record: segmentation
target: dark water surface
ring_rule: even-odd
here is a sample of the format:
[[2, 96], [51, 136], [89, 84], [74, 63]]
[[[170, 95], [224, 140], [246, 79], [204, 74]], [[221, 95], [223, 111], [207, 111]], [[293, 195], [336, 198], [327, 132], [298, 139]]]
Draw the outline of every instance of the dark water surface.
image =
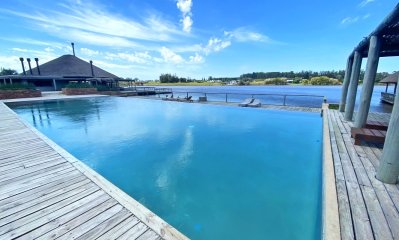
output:
[[[225, 94], [214, 94], [217, 93], [233, 93], [228, 95], [228, 101], [239, 102], [251, 95], [240, 95], [243, 94], [273, 94], [280, 95], [278, 94], [299, 95], [309, 95], [326, 96], [328, 103], [339, 103], [341, 95], [341, 90], [342, 86], [197, 86], [170, 86], [174, 91], [189, 92], [200, 92], [215, 93], [207, 95], [209, 100], [218, 101], [225, 101]], [[375, 112], [391, 112], [393, 106], [380, 101], [380, 93], [385, 91], [385, 86], [375, 86], [370, 107], [370, 111]], [[299, 106], [319, 107], [323, 99], [322, 97], [286, 97], [286, 105]], [[254, 96], [261, 99], [263, 104], [274, 104], [283, 105], [283, 96]], [[357, 103], [360, 98], [361, 92], [361, 86], [358, 86]], [[194, 98], [201, 94], [190, 93]], [[388, 92], [390, 92], [394, 89], [391, 87]], [[186, 94], [182, 93], [180, 94], [183, 96]], [[355, 107], [358, 108], [358, 102]]]

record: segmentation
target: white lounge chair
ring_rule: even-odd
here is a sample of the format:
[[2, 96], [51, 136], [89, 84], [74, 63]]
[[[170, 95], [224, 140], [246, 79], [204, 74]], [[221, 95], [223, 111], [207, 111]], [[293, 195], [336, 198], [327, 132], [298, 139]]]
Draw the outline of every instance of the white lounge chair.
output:
[[248, 98], [246, 99], [242, 102], [239, 104], [238, 105], [242, 107], [246, 107], [254, 101], [254, 99], [252, 98]]
[[261, 103], [259, 99], [254, 99], [254, 101], [246, 106], [250, 107], [260, 107], [261, 105]]

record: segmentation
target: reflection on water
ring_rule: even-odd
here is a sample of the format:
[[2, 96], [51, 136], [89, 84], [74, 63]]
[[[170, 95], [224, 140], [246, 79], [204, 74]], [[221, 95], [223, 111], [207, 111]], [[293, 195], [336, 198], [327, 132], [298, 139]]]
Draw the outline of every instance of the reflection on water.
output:
[[319, 114], [221, 106], [148, 100], [133, 98], [106, 97], [89, 99], [45, 102], [29, 104], [13, 104], [12, 108], [23, 118], [54, 141], [177, 228], [193, 239], [321, 239], [321, 210], [322, 122]]

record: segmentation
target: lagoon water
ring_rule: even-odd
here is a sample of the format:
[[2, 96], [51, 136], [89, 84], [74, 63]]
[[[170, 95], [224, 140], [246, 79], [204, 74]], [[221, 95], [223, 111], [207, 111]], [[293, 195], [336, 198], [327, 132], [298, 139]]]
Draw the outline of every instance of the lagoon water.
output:
[[294, 112], [161, 101], [135, 98], [104, 97], [100, 98], [15, 104], [11, 106], [20, 116], [61, 146], [192, 239], [252, 239], [311, 240], [321, 239], [322, 212], [322, 120], [319, 113]]
[[[184, 86], [170, 86], [174, 91], [189, 92], [225, 93], [235, 93], [238, 95], [233, 95], [233, 100], [237, 101], [242, 100], [245, 96], [238, 98], [239, 94], [252, 94], [256, 93], [265, 94], [298, 94], [326, 96], [328, 103], [339, 103], [341, 96], [341, 86], [202, 86], [198, 87]], [[385, 91], [385, 86], [375, 86], [370, 107], [370, 111], [377, 112], [392, 112], [392, 105], [380, 102], [380, 93]], [[287, 99], [287, 105], [300, 106], [319, 107], [323, 98], [307, 98], [303, 97], [299, 98], [291, 98], [293, 97]], [[263, 97], [263, 103], [282, 104], [282, 97]], [[225, 96], [222, 94], [210, 94], [211, 100], [225, 101]], [[357, 95], [357, 102], [360, 98], [361, 92], [361, 87], [359, 85]], [[392, 93], [393, 89], [392, 85], [387, 91]], [[356, 107], [358, 107], [357, 103]]]

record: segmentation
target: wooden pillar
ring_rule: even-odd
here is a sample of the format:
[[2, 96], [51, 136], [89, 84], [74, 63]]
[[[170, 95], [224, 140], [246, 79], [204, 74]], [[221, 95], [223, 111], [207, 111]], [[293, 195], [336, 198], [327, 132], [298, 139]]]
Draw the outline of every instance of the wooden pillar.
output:
[[56, 81], [57, 80], [53, 79], [53, 83], [54, 91], [57, 91], [57, 88]]
[[364, 77], [361, 96], [359, 109], [357, 114], [356, 119], [354, 126], [358, 128], [363, 127], [366, 123], [369, 111], [372, 94], [379, 61], [379, 54], [381, 42], [380, 38], [376, 36], [371, 36], [369, 46], [368, 57], [365, 75]]
[[353, 59], [353, 55], [351, 55], [348, 59], [346, 68], [345, 75], [342, 88], [341, 99], [339, 107], [339, 111], [342, 112], [344, 112], [345, 108], [347, 95], [352, 71]]
[[352, 121], [353, 114], [355, 105], [357, 89], [360, 73], [361, 68], [362, 58], [361, 54], [357, 51], [355, 51], [354, 55], [354, 59], [353, 63], [351, 76], [349, 86], [347, 103], [345, 107], [345, 120], [350, 121]]
[[399, 174], [399, 140], [398, 142], [399, 136], [399, 97], [395, 97], [394, 105], [389, 124], [384, 146], [382, 156], [380, 162], [380, 164], [378, 168], [376, 178], [385, 183], [393, 184], [397, 182]]

